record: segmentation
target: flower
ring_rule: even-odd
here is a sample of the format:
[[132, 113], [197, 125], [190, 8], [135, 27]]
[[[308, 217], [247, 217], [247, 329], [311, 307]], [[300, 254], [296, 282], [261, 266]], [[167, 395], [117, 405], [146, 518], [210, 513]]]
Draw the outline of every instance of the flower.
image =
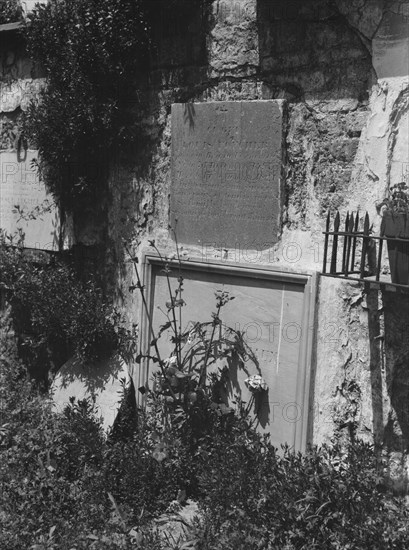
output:
[[169, 366], [168, 367], [177, 363], [177, 357], [174, 355], [166, 359], [165, 360], [164, 362], [165, 366]]
[[267, 391], [268, 389], [267, 383], [265, 381], [260, 375], [253, 375], [244, 381], [248, 389], [253, 393], [257, 393], [263, 391]]
[[194, 341], [196, 336], [196, 327], [194, 327], [189, 333], [187, 340], [187, 344], [189, 345], [193, 344]]

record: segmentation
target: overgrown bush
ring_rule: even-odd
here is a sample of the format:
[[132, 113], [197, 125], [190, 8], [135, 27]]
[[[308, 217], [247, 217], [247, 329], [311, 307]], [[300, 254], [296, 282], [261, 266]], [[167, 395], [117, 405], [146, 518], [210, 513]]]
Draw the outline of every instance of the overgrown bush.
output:
[[155, 49], [152, 28], [159, 28], [159, 35], [173, 22], [183, 29], [201, 8], [211, 3], [211, 0], [55, 0], [44, 5], [37, 5], [30, 17], [26, 34], [29, 56], [42, 67], [46, 75], [46, 85], [37, 103], [31, 105], [23, 124], [26, 136], [39, 151], [39, 170], [44, 181], [65, 211], [83, 214], [84, 210], [103, 204], [107, 196], [107, 179], [112, 158], [132, 150], [132, 157], [141, 140], [139, 121], [144, 108], [140, 91], [146, 94], [147, 71]]
[[9, 550], [25, 548], [71, 548], [73, 544], [83, 542], [77, 548], [88, 548], [87, 537], [96, 528], [103, 530], [105, 521], [110, 521], [110, 508], [104, 487], [104, 479], [101, 470], [104, 443], [101, 433], [101, 427], [82, 406], [73, 407], [69, 415], [59, 416], [52, 414], [48, 404], [32, 389], [31, 384], [24, 376], [24, 371], [17, 369], [15, 364], [6, 366], [2, 361], [2, 425], [0, 455], [2, 491], [0, 495], [1, 523], [0, 546]]
[[20, 21], [22, 17], [22, 10], [20, 2], [17, 0], [0, 0], [0, 24], [4, 24], [16, 22]]
[[[158, 334], [152, 339], [150, 359], [160, 366], [154, 389], [140, 388], [147, 393], [149, 408], [137, 410], [133, 387], [128, 393], [112, 432], [106, 437], [89, 401], [72, 402], [62, 415], [53, 414], [49, 404], [33, 388], [13, 350], [13, 340], [1, 330], [0, 343], [5, 350], [0, 359], [1, 422], [0, 431], [0, 472], [2, 483], [0, 498], [0, 547], [15, 550], [125, 549], [154, 550], [246, 550], [250, 549], [279, 550], [403, 550], [409, 547], [408, 511], [403, 503], [387, 493], [383, 477], [383, 466], [372, 447], [359, 441], [345, 449], [336, 444], [300, 454], [289, 448], [275, 449], [268, 440], [254, 429], [249, 404], [238, 403], [235, 410], [219, 400], [218, 388], [227, 372], [216, 362], [239, 349], [242, 341], [219, 336], [214, 350], [216, 328], [221, 326], [220, 309], [228, 304], [227, 294], [218, 294], [216, 311], [210, 323], [196, 324], [193, 331], [180, 330], [182, 305], [183, 277], [179, 275], [176, 290], [169, 286], [168, 321], [160, 331], [172, 330], [173, 354], [167, 359], [161, 359], [157, 345]], [[58, 284], [54, 285], [51, 267], [34, 267], [23, 258], [12, 256], [23, 252], [6, 250], [3, 259], [3, 286], [13, 293], [18, 315], [24, 297], [30, 317], [30, 331], [35, 325], [48, 343], [50, 322], [48, 316], [57, 296], [43, 296], [44, 305], [39, 303], [43, 285], [56, 294], [70, 295], [71, 275], [65, 266], [54, 266]], [[170, 519], [188, 497], [198, 502], [200, 513], [193, 525], [187, 525], [181, 541], [165, 537], [158, 531], [154, 519], [161, 515]], [[80, 297], [86, 292], [78, 290], [78, 298], [71, 321], [75, 327], [76, 311], [86, 316]], [[251, 376], [254, 391], [264, 391], [259, 380]], [[69, 306], [62, 301], [56, 308], [70, 314]], [[137, 287], [145, 298], [136, 264]], [[56, 324], [64, 329], [65, 325], [57, 314]], [[194, 366], [183, 359], [193, 357]], [[214, 367], [212, 374], [206, 370], [211, 363]]]
[[243, 432], [227, 443], [224, 439], [214, 439], [211, 447], [204, 452], [202, 458], [205, 465], [200, 474], [200, 484], [206, 491], [202, 504], [205, 512], [202, 527], [206, 534], [203, 548], [215, 550], [256, 548], [309, 550], [314, 549], [402, 549], [408, 547], [409, 533], [406, 525], [408, 514], [404, 506], [384, 494], [382, 483], [382, 471], [371, 446], [359, 442], [345, 450], [337, 446], [314, 449], [303, 455], [294, 453], [288, 448], [278, 453], [260, 439], [250, 444], [247, 434]]
[[[208, 431], [198, 440], [181, 437], [180, 428], [169, 426], [167, 443], [159, 442], [152, 429], [154, 412], [141, 413], [132, 419], [133, 431], [125, 438], [105, 438], [88, 402], [73, 403], [62, 416], [53, 414], [48, 405], [33, 389], [22, 368], [7, 353], [2, 355], [0, 364], [1, 386], [0, 471], [2, 487], [0, 494], [0, 546], [9, 550], [28, 548], [35, 550], [127, 549], [162, 550], [189, 548], [198, 550], [291, 549], [407, 549], [409, 542], [408, 515], [402, 503], [385, 494], [381, 484], [382, 470], [370, 446], [361, 443], [344, 450], [336, 446], [312, 450], [303, 455], [284, 449], [278, 452], [261, 436], [252, 429], [247, 418], [239, 414], [212, 415], [211, 402], [201, 404], [209, 409]], [[159, 536], [151, 521], [187, 497], [195, 498], [202, 512], [194, 525], [187, 529], [183, 542], [171, 544]]]
[[148, 37], [142, 2], [138, 0], [59, 0], [43, 5], [38, 5], [30, 16], [27, 37], [29, 55], [44, 68], [47, 79], [47, 85], [42, 94], [39, 103], [31, 105], [26, 118], [25, 131], [40, 152], [39, 168], [43, 179], [66, 211], [77, 211], [104, 201], [110, 159], [114, 151], [133, 137], [129, 122], [130, 108], [137, 104], [137, 81], [146, 65]]
[[91, 281], [85, 283], [79, 280], [71, 268], [56, 260], [41, 264], [33, 262], [22, 248], [12, 248], [2, 245], [0, 249], [0, 284], [8, 296], [15, 331], [18, 337], [20, 355], [32, 376], [38, 379], [46, 379], [49, 370], [55, 371], [75, 353], [90, 362], [95, 362], [117, 351], [128, 357], [136, 343], [135, 335], [122, 326], [120, 313], [104, 298], [100, 289]]

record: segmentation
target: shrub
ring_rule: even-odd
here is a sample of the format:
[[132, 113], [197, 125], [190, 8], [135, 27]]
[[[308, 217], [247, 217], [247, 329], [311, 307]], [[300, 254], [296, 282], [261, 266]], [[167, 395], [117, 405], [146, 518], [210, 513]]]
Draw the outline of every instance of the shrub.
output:
[[381, 549], [406, 548], [409, 540], [409, 532], [406, 525], [408, 515], [405, 506], [382, 493], [380, 484], [382, 477], [374, 451], [370, 446], [359, 442], [345, 450], [335, 445], [311, 450], [305, 454], [297, 454], [286, 448], [279, 453], [261, 438], [250, 440], [245, 432], [228, 444], [223, 438], [214, 439], [212, 447], [203, 452], [202, 459], [205, 466], [199, 476], [201, 487], [206, 490], [203, 502], [204, 514], [202, 528], [206, 534], [203, 548], [240, 550], [245, 548], [286, 549]]
[[39, 169], [43, 179], [65, 211], [83, 214], [85, 210], [103, 204], [107, 196], [107, 181], [111, 160], [126, 152], [132, 151], [132, 157], [141, 142], [140, 119], [144, 109], [140, 94], [141, 87], [146, 92], [147, 71], [154, 48], [151, 29], [159, 25], [159, 35], [169, 28], [170, 21], [186, 27], [194, 14], [212, 2], [207, 0], [56, 0], [45, 5], [37, 5], [30, 16], [26, 34], [29, 56], [45, 70], [47, 84], [37, 103], [31, 105], [23, 125], [26, 136], [39, 150]]
[[[115, 548], [154, 550], [193, 548], [197, 550], [242, 550], [246, 549], [287, 550], [333, 549], [338, 550], [403, 550], [409, 546], [408, 512], [403, 503], [385, 493], [382, 465], [372, 447], [359, 441], [347, 448], [334, 444], [300, 454], [286, 448], [279, 450], [253, 428], [248, 406], [239, 403], [235, 411], [220, 401], [218, 392], [226, 374], [225, 369], [213, 374], [207, 372], [208, 360], [215, 361], [239, 349], [237, 340], [219, 341], [227, 347], [212, 351], [221, 311], [228, 297], [220, 294], [208, 336], [201, 326], [194, 326], [199, 337], [196, 345], [192, 331], [181, 334], [174, 320], [174, 306], [183, 307], [181, 275], [177, 291], [170, 295], [168, 329], [174, 321], [174, 354], [166, 361], [152, 355], [161, 368], [158, 387], [147, 393], [150, 404], [146, 411], [137, 410], [132, 386], [128, 393], [116, 425], [106, 439], [89, 401], [72, 402], [62, 415], [53, 414], [48, 403], [33, 388], [13, 350], [12, 341], [0, 331], [0, 342], [6, 351], [0, 358], [0, 396], [2, 419], [0, 430], [0, 472], [3, 490], [0, 495], [1, 522], [0, 546], [12, 550], [27, 548], [31, 550], [56, 549], [66, 550], [92, 548], [111, 550]], [[74, 281], [65, 266], [34, 267], [22, 257], [12, 256], [22, 252], [6, 250], [3, 260], [3, 286], [7, 286], [15, 301], [13, 307], [30, 313], [29, 329], [34, 325], [48, 343], [51, 332], [47, 332], [52, 306], [61, 291], [65, 300]], [[199, 503], [201, 515], [187, 531], [184, 541], [172, 543], [151, 527], [157, 515], [177, 509], [189, 496]], [[61, 334], [74, 335], [84, 321], [74, 315], [86, 316], [81, 300], [89, 304], [86, 292], [78, 286], [70, 327], [76, 328]], [[186, 366], [183, 357], [196, 349], [202, 358], [197, 369]], [[261, 377], [251, 377], [252, 389], [262, 390]], [[69, 303], [57, 302], [67, 315], [71, 316]], [[45, 305], [39, 303], [43, 286], [48, 289], [43, 298]], [[187, 399], [192, 392], [189, 381], [195, 382], [193, 399]], [[183, 348], [184, 339], [195, 347]], [[139, 289], [143, 291], [137, 269]]]
[[136, 82], [147, 59], [147, 28], [140, 0], [60, 0], [44, 5], [38, 5], [29, 17], [30, 23], [27, 29], [27, 42], [30, 56], [41, 64], [47, 76], [47, 86], [41, 95], [40, 102], [29, 109], [25, 123], [25, 132], [35, 144], [40, 154], [39, 169], [45, 182], [66, 210], [77, 212], [101, 202], [106, 195], [106, 184], [110, 159], [117, 148], [126, 143], [132, 138], [132, 130], [128, 128], [131, 107], [137, 105]]
[[53, 414], [47, 403], [32, 387], [23, 367], [8, 353], [0, 357], [1, 388], [0, 471], [2, 486], [0, 494], [1, 523], [0, 546], [9, 550], [24, 548], [69, 550], [75, 548], [163, 550], [182, 546], [172, 545], [152, 530], [151, 520], [167, 510], [174, 500], [181, 502], [190, 495], [200, 503], [201, 515], [186, 533], [186, 548], [219, 550], [270, 549], [404, 549], [408, 547], [407, 511], [398, 500], [394, 500], [380, 490], [382, 471], [371, 446], [359, 443], [345, 450], [337, 446], [314, 449], [303, 455], [284, 448], [279, 452], [263, 437], [252, 429], [248, 418], [242, 414], [218, 415], [208, 402], [201, 405], [208, 416], [207, 432], [196, 439], [189, 437], [194, 431], [187, 416], [183, 429], [169, 425], [166, 444], [151, 430], [155, 423], [154, 412], [142, 413], [133, 421], [134, 431], [124, 439], [103, 436], [100, 423], [93, 417], [92, 408], [88, 402], [72, 403], [61, 416]]
[[0, 24], [4, 24], [16, 22], [20, 21], [22, 17], [22, 9], [19, 0], [0, 0]]
[[0, 246], [0, 284], [8, 294], [11, 305], [11, 313], [15, 330], [19, 340], [19, 352], [31, 375], [38, 379], [46, 380], [49, 369], [55, 372], [66, 360], [76, 353], [88, 361], [93, 362], [110, 355], [114, 350], [126, 355], [132, 352], [136, 336], [122, 326], [120, 313], [104, 298], [101, 290], [91, 280], [85, 283], [78, 280], [72, 269], [58, 260], [47, 264], [37, 264], [30, 260], [23, 249]]
[[91, 421], [93, 429], [87, 431], [87, 438], [81, 437], [84, 432], [80, 427], [85, 420], [77, 410], [72, 415], [60, 416], [52, 414], [50, 407], [32, 386], [22, 365], [3, 355], [0, 362], [1, 382], [1, 416], [2, 426], [0, 450], [1, 478], [2, 488], [0, 499], [2, 530], [0, 537], [0, 546], [9, 550], [28, 548], [45, 533], [49, 533], [52, 527], [56, 527], [56, 538], [63, 532], [72, 536], [76, 533], [76, 522], [81, 525], [83, 530], [91, 529], [110, 513], [105, 500], [97, 464], [91, 460], [90, 449], [96, 458], [100, 457], [102, 444], [101, 429], [94, 421], [88, 420], [88, 429]]

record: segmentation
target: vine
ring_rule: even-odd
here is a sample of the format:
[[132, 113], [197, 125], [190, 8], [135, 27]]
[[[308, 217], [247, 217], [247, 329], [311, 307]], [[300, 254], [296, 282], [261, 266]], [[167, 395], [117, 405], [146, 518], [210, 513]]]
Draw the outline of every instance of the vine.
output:
[[149, 68], [149, 60], [155, 49], [152, 28], [163, 25], [164, 20], [173, 17], [186, 23], [200, 6], [207, 4], [210, 0], [168, 0], [56, 0], [45, 5], [37, 5], [30, 17], [25, 31], [29, 56], [45, 70], [46, 84], [36, 103], [32, 103], [26, 114], [23, 130], [28, 139], [39, 151], [38, 169], [41, 177], [64, 210], [75, 214], [101, 203], [106, 195], [110, 164], [113, 158], [137, 143], [138, 135], [137, 114], [141, 109], [139, 92]]
[[26, 116], [24, 127], [26, 134], [39, 152], [38, 166], [41, 177], [65, 210], [75, 212], [91, 205], [104, 196], [108, 174], [109, 162], [114, 152], [130, 139], [127, 108], [132, 101], [138, 86], [138, 79], [145, 69], [149, 40], [146, 18], [141, 0], [57, 0], [46, 5], [37, 5], [30, 17], [26, 32], [27, 43], [29, 56], [42, 66], [46, 75], [46, 85], [37, 102], [31, 104]]

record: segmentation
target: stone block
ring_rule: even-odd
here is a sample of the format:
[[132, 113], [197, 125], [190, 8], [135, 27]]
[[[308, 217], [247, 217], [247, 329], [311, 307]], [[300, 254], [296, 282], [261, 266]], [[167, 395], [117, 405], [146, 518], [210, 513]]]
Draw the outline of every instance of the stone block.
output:
[[37, 172], [31, 163], [37, 158], [37, 153], [29, 150], [21, 154], [24, 158], [20, 158], [16, 151], [0, 151], [0, 171], [1, 175], [0, 188], [0, 228], [9, 234], [14, 234], [20, 230], [25, 234], [24, 245], [28, 247], [46, 249], [58, 249], [60, 225], [59, 212], [51, 194], [47, 193], [44, 184], [39, 180]]
[[[190, 331], [191, 341], [184, 346], [182, 356], [187, 358], [202, 340], [194, 328], [197, 324], [212, 321], [212, 314], [216, 309], [215, 293], [223, 289], [233, 298], [220, 311], [221, 324], [217, 329], [215, 338], [233, 342], [237, 340], [229, 328], [242, 336], [236, 341], [245, 343], [235, 348], [240, 352], [229, 354], [210, 369], [228, 366], [229, 378], [227, 390], [231, 399], [236, 402], [238, 395], [246, 404], [251, 402], [251, 394], [244, 380], [254, 375], [261, 375], [268, 389], [257, 394], [252, 410], [257, 416], [257, 428], [261, 432], [270, 434], [272, 443], [278, 447], [285, 442], [299, 450], [305, 448], [308, 419], [310, 362], [313, 329], [312, 325], [314, 302], [314, 279], [309, 275], [235, 267], [206, 261], [182, 261], [180, 273], [178, 264], [170, 264], [169, 282], [173, 297], [178, 286], [179, 272], [183, 277], [183, 290], [182, 297], [185, 303], [180, 313], [182, 332]], [[158, 335], [164, 320], [162, 309], [169, 300], [168, 280], [158, 257], [145, 257], [147, 278], [145, 282], [149, 299], [148, 305], [154, 334]], [[152, 386], [157, 364], [142, 361], [136, 386]], [[158, 338], [158, 349], [162, 359], [170, 357], [173, 350], [169, 329]], [[146, 328], [141, 340], [142, 354], [149, 353], [152, 338], [145, 318], [142, 323]], [[208, 338], [213, 327], [204, 326], [203, 331], [209, 330]], [[200, 356], [200, 350], [193, 362]]]
[[120, 357], [116, 356], [103, 361], [96, 365], [86, 365], [82, 360], [75, 358], [68, 361], [58, 372], [52, 384], [51, 391], [54, 407], [57, 412], [62, 412], [70, 402], [70, 398], [74, 396], [77, 401], [90, 398], [94, 403], [97, 416], [101, 416], [104, 429], [108, 430], [112, 427], [121, 404], [122, 386], [121, 379], [128, 383], [129, 377], [127, 365]]
[[[176, 230], [179, 242], [188, 244], [203, 245], [212, 243], [222, 247], [233, 247], [246, 243], [247, 248], [261, 249], [266, 242], [270, 246], [277, 241], [280, 230], [282, 191], [283, 110], [285, 103], [281, 100], [216, 102], [172, 105], [172, 176], [170, 206], [170, 223]], [[258, 246], [250, 247], [251, 242]]]

